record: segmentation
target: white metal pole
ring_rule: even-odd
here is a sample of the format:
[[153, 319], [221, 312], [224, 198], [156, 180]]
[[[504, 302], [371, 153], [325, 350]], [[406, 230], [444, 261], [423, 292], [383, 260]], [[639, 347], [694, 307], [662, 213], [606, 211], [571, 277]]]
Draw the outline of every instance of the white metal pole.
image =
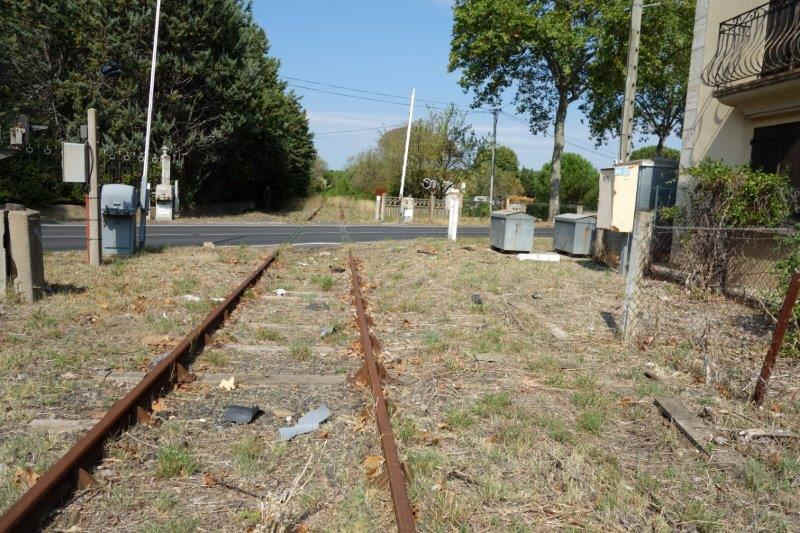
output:
[[89, 216], [88, 214], [89, 234], [88, 248], [89, 254], [89, 263], [93, 266], [99, 266], [102, 260], [101, 247], [101, 241], [99, 219], [100, 212], [99, 205], [98, 166], [97, 133], [97, 116], [95, 108], [89, 108], [87, 114], [87, 127], [88, 131], [87, 140], [90, 152], [90, 180], [88, 204]]
[[415, 89], [412, 89], [410, 104], [406, 138], [402, 171], [401, 180], [400, 192], [399, 194], [401, 203], [400, 210], [402, 219], [402, 201], [404, 194], [404, 187], [407, 167], [407, 163], [409, 148], [413, 115], [415, 96]]
[[149, 153], [151, 130], [153, 105], [154, 97], [154, 89], [156, 66], [159, 28], [161, 4], [161, 0], [157, 0], [156, 7], [155, 22], [150, 77], [150, 81], [146, 130], [144, 150], [144, 156], [141, 188], [140, 186], [141, 206], [142, 209], [146, 208], [149, 161]]
[[632, 0], [631, 27], [630, 32], [626, 82], [623, 113], [619, 151], [619, 160], [623, 162], [627, 161], [630, 154], [636, 93], [638, 77], [638, 68], [641, 28], [643, 8], [643, 0]]
[[490, 183], [489, 200], [489, 214], [491, 220], [491, 216], [493, 209], [493, 184], [495, 176], [495, 163], [496, 141], [496, 133], [498, 118], [499, 109], [495, 108], [493, 111], [493, 133], [492, 148], [491, 171]]

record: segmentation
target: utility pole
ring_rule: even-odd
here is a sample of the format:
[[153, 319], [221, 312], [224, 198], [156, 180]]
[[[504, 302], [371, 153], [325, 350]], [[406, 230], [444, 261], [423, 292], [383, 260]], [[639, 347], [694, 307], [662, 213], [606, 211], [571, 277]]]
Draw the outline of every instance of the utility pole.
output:
[[495, 164], [496, 142], [496, 134], [499, 110], [499, 108], [495, 108], [492, 110], [493, 116], [493, 133], [492, 148], [491, 171], [490, 181], [489, 202], [489, 210], [490, 220], [493, 209], [493, 186], [495, 175]]
[[402, 217], [402, 201], [404, 194], [404, 187], [407, 167], [407, 163], [409, 148], [413, 115], [415, 96], [415, 89], [412, 89], [410, 104], [406, 138], [401, 180], [400, 193], [399, 192], [401, 207], [401, 219]]
[[638, 74], [638, 66], [643, 6], [643, 0], [633, 0], [627, 68], [627, 73], [619, 152], [619, 161], [624, 162], [629, 160], [633, 130], [633, 122]]
[[88, 248], [90, 265], [98, 267], [101, 263], [101, 247], [99, 223], [98, 165], [97, 134], [97, 118], [96, 109], [90, 108], [87, 113], [87, 127], [88, 131], [87, 140], [90, 152], [90, 175], [88, 205], [89, 214], [88, 218], [89, 230]]

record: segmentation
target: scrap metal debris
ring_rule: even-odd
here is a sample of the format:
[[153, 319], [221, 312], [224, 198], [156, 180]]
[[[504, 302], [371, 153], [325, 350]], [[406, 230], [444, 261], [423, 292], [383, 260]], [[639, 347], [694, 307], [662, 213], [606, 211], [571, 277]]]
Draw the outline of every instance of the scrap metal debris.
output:
[[323, 405], [307, 413], [300, 418], [294, 426], [279, 428], [279, 432], [280, 440], [287, 441], [298, 435], [312, 432], [317, 430], [321, 424], [329, 418], [332, 413], [326, 405]]
[[239, 424], [249, 424], [256, 418], [261, 411], [257, 406], [249, 407], [234, 405], [232, 405], [227, 407], [223, 414], [223, 422], [227, 422]]

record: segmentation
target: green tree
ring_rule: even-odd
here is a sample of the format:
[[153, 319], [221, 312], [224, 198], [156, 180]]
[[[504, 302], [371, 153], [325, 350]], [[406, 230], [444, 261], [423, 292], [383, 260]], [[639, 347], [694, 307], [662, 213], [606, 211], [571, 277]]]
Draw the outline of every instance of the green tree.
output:
[[597, 45], [605, 23], [602, 7], [608, 2], [601, 0], [584, 0], [577, 2], [566, 0], [456, 0], [454, 7], [454, 20], [449, 67], [449, 71], [461, 70], [460, 84], [466, 91], [473, 90], [475, 105], [499, 106], [503, 92], [512, 87], [517, 89], [513, 100], [519, 112], [528, 114], [530, 130], [535, 134], [554, 127], [554, 147], [551, 161], [549, 218], [558, 215], [561, 177], [561, 161], [565, 143], [565, 123], [569, 105], [581, 99], [587, 91], [589, 68], [597, 53]]
[[[590, 209], [595, 209], [597, 205], [599, 182], [599, 173], [588, 160], [578, 154], [572, 153], [564, 153], [562, 161], [562, 186], [560, 190], [560, 203], [572, 205], [582, 205]], [[537, 199], [548, 196], [548, 178], [551, 172], [550, 163], [546, 163], [539, 171], [523, 168], [520, 172], [520, 179], [525, 189], [526, 194]]]
[[[433, 192], [441, 197], [449, 186], [470, 180], [478, 151], [485, 141], [479, 138], [466, 120], [466, 114], [449, 105], [444, 111], [432, 111], [427, 118], [416, 120], [412, 125], [404, 194], [408, 196], [420, 197], [427, 196]], [[348, 169], [353, 173], [353, 184], [359, 191], [372, 192], [378, 189], [386, 190], [392, 194], [399, 194], [406, 134], [406, 127], [401, 127], [384, 132], [379, 139], [376, 147], [367, 150], [350, 159]], [[440, 186], [433, 191], [425, 187], [426, 179], [436, 181]]]
[[[307, 193], [315, 152], [305, 113], [298, 99], [278, 77], [279, 62], [268, 55], [269, 45], [264, 31], [254, 22], [249, 3], [237, 0], [209, 0], [205, 2], [181, 2], [164, 4], [160, 30], [151, 151], [155, 157], [163, 144], [169, 146], [174, 158], [173, 175], [180, 180], [184, 203], [253, 199], [258, 205], [277, 207], [292, 197]], [[97, 107], [99, 116], [101, 180], [138, 183], [142, 164], [139, 159], [143, 148], [155, 3], [145, 0], [121, 0], [47, 1], [9, 0], [0, 21], [0, 31], [5, 47], [0, 60], [5, 72], [0, 87], [11, 86], [19, 91], [0, 90], [0, 108], [26, 112], [49, 127], [47, 135], [51, 141], [76, 140], [87, 107]], [[99, 73], [108, 60], [116, 60], [123, 74], [109, 80]], [[49, 176], [49, 185], [56, 188], [59, 176]], [[148, 162], [154, 165], [151, 175], [157, 175], [157, 162]]]
[[[501, 145], [497, 145], [495, 149], [495, 161], [496, 169], [517, 173], [519, 169], [519, 163], [517, 155], [511, 148]], [[480, 165], [486, 163], [491, 165], [492, 152], [491, 145], [487, 143], [478, 150], [476, 158], [476, 165]]]
[[[665, 140], [672, 134], [680, 136], [682, 131], [693, 34], [695, 0], [667, 0], [645, 10], [643, 15], [634, 121], [634, 128], [644, 138], [651, 135], [657, 137], [656, 155], [662, 155]], [[591, 65], [587, 97], [581, 107], [587, 116], [592, 135], [599, 145], [620, 134], [625, 84], [630, 24], [630, 2], [612, 2], [605, 7], [603, 30], [599, 37], [597, 60]]]
[[634, 150], [630, 155], [631, 160], [651, 159], [655, 157], [660, 157], [670, 159], [679, 162], [680, 158], [680, 151], [669, 147], [663, 147], [659, 150], [658, 146], [647, 146]]

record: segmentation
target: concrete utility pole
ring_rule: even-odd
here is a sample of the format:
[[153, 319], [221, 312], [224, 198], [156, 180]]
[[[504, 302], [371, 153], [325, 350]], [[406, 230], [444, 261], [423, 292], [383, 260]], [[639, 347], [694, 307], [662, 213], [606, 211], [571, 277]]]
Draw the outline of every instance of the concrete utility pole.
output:
[[399, 194], [401, 202], [401, 219], [402, 217], [402, 199], [404, 195], [404, 186], [406, 174], [411, 131], [415, 98], [415, 89], [412, 89], [409, 112], [409, 117], [408, 121], [404, 155], [401, 179], [401, 185]]
[[489, 202], [489, 210], [490, 220], [493, 210], [493, 186], [495, 175], [495, 163], [496, 141], [496, 134], [499, 110], [497, 107], [492, 110], [493, 116], [493, 133], [492, 148], [491, 171], [490, 181]]
[[89, 232], [89, 238], [88, 242], [89, 260], [90, 265], [98, 267], [101, 263], [101, 247], [99, 221], [98, 163], [97, 136], [97, 120], [96, 109], [90, 107], [87, 114], [88, 137], [87, 140], [90, 152], [90, 176], [88, 204], [89, 216], [88, 215]]
[[619, 151], [619, 162], [626, 162], [629, 158], [630, 154], [637, 83], [638, 79], [638, 66], [643, 6], [643, 0], [633, 0], [627, 69], [627, 73], [623, 113]]

